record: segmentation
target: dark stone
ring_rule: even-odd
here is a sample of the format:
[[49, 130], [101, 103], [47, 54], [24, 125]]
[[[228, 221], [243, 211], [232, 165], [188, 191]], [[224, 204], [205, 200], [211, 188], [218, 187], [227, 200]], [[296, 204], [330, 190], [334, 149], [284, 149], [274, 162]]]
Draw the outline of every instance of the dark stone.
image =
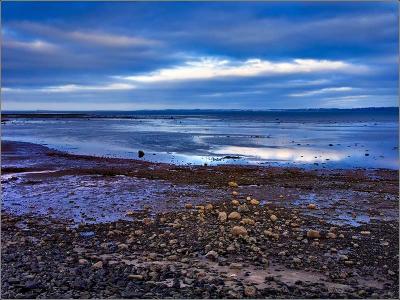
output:
[[140, 150], [138, 152], [138, 157], [141, 158], [145, 155], [144, 151]]

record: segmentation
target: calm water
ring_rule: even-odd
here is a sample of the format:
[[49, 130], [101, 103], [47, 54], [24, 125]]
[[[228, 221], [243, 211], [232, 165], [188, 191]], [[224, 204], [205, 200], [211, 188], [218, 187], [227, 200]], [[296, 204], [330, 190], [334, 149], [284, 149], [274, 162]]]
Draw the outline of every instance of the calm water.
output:
[[73, 153], [132, 158], [137, 158], [137, 151], [142, 150], [146, 153], [142, 159], [159, 162], [171, 162], [177, 164], [264, 164], [295, 165], [305, 167], [351, 168], [355, 167], [398, 169], [398, 110], [394, 109], [287, 111], [246, 112], [242, 111], [169, 111], [147, 112], [116, 112], [88, 113], [82, 115], [51, 117], [47, 116], [37, 117], [20, 116], [16, 118], [5, 116], [9, 121], [2, 125], [2, 139], [39, 143], [57, 149]]

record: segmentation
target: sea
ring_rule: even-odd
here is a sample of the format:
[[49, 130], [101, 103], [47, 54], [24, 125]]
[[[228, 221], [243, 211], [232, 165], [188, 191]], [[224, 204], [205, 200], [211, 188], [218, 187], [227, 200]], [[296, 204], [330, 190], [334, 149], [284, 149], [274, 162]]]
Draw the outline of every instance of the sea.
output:
[[[64, 112], [44, 111], [2, 111], [1, 140], [23, 141], [40, 144], [69, 153], [145, 160], [155, 162], [183, 165], [214, 165], [229, 164], [279, 166], [294, 166], [304, 168], [330, 168], [334, 169], [371, 168], [399, 169], [399, 110], [397, 106], [387, 108], [331, 109], [263, 110], [167, 110], [145, 111], [83, 111]], [[144, 151], [144, 156], [139, 158], [138, 151]]]

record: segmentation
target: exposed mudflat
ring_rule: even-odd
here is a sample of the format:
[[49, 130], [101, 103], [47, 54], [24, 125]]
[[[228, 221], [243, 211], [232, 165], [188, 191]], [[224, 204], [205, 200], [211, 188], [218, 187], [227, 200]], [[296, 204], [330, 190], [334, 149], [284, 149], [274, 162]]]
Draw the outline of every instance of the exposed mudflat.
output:
[[34, 144], [2, 141], [2, 298], [109, 298], [307, 298], [398, 298], [398, 172], [390, 170], [325, 170], [309, 171], [293, 168], [245, 166], [179, 166], [124, 159], [100, 158], [62, 153]]

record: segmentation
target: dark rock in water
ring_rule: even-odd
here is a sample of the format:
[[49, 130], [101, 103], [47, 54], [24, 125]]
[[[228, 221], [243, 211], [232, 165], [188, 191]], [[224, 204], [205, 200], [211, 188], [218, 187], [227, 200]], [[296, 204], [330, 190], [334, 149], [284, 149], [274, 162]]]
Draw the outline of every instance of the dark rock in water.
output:
[[224, 156], [223, 159], [240, 159], [240, 156], [235, 156], [227, 155], [229, 156]]
[[145, 155], [144, 151], [140, 150], [138, 152], [138, 157], [141, 158]]

